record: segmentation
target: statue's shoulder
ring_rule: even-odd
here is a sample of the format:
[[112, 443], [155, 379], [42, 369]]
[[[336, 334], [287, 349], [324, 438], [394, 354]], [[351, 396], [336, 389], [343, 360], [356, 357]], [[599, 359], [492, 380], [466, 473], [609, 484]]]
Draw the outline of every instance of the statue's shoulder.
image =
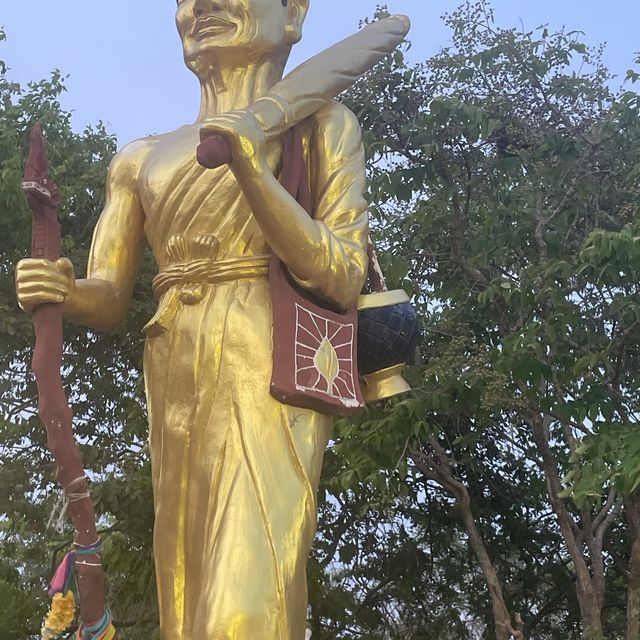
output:
[[328, 151], [338, 148], [353, 147], [359, 148], [362, 140], [362, 132], [357, 117], [349, 108], [337, 101], [331, 101], [317, 111], [303, 123], [304, 132], [312, 142], [312, 145]]
[[111, 162], [109, 168], [109, 181], [112, 183], [126, 183], [133, 184], [137, 183], [138, 177], [147, 160], [152, 154], [158, 143], [160, 136], [148, 136], [136, 140], [127, 144], [115, 154]]
[[325, 128], [330, 132], [336, 131], [345, 133], [354, 132], [360, 133], [360, 127], [357, 118], [353, 112], [343, 104], [333, 99], [307, 119], [307, 126], [317, 130]]

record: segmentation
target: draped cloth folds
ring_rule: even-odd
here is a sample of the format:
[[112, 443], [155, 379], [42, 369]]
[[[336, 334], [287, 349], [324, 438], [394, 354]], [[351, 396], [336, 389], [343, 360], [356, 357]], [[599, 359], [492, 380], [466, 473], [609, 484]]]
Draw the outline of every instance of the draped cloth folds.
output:
[[[331, 422], [326, 416], [281, 405], [269, 395], [270, 363], [270, 325], [257, 309], [269, 308], [268, 284], [265, 279], [216, 285], [199, 305], [182, 305], [170, 331], [153, 339], [147, 349], [148, 367], [160, 360], [165, 366], [165, 376], [149, 379], [152, 464], [156, 510], [154, 541], [162, 615], [163, 638], [203, 639], [250, 638], [269, 640], [304, 637], [306, 598], [304, 569], [315, 527], [315, 489]], [[183, 366], [184, 353], [196, 355], [191, 367]], [[195, 336], [192, 329], [195, 324], [204, 330]]]
[[[305, 566], [316, 527], [316, 493], [332, 420], [328, 416], [278, 403], [269, 392], [272, 362], [272, 309], [266, 269], [232, 269], [223, 277], [214, 277], [215, 264], [261, 264], [270, 251], [229, 170], [204, 171], [189, 158], [166, 179], [148, 187], [146, 234], [163, 277], [158, 281], [159, 311], [171, 301], [172, 312], [148, 334], [145, 349], [145, 377], [150, 423], [150, 445], [155, 506], [154, 548], [163, 640], [303, 640], [305, 632], [307, 597]], [[336, 105], [307, 122], [304, 137], [317, 218], [327, 242], [318, 258], [317, 280], [306, 285], [331, 297], [331, 291], [352, 288], [357, 297], [366, 271], [367, 219], [364, 198], [364, 159], [357, 122], [343, 107]]]

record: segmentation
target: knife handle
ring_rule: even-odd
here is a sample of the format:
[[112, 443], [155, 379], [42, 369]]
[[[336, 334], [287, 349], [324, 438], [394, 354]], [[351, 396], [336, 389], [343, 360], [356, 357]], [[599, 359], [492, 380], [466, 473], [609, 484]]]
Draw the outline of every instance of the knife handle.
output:
[[207, 137], [198, 145], [196, 153], [198, 163], [204, 167], [210, 169], [214, 169], [229, 163], [232, 157], [231, 148], [227, 140], [223, 137], [219, 135], [215, 135]]

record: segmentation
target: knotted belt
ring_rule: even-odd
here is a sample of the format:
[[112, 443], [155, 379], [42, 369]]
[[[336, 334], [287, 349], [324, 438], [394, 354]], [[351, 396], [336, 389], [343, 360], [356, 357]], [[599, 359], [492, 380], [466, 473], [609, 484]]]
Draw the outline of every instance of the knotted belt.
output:
[[[264, 255], [230, 258], [215, 261], [213, 254], [217, 253], [217, 247], [208, 236], [209, 257], [191, 257], [187, 254], [201, 253], [184, 250], [176, 251], [176, 247], [188, 249], [182, 236], [171, 238], [167, 251], [169, 257], [183, 259], [166, 266], [153, 280], [153, 289], [155, 297], [160, 300], [158, 308], [154, 316], [144, 327], [145, 334], [149, 337], [157, 336], [169, 329], [181, 304], [192, 305], [198, 304], [205, 296], [207, 285], [216, 284], [242, 279], [267, 277], [271, 255]], [[203, 242], [196, 240], [193, 244], [202, 248]]]

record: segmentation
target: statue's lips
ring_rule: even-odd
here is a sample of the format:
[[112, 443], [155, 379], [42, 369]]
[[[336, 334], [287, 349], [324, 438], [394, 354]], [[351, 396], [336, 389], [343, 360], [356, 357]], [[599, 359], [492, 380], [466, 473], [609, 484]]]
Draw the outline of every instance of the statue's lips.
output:
[[217, 17], [199, 18], [196, 22], [192, 33], [196, 40], [203, 39], [210, 36], [214, 36], [236, 28], [233, 23]]

